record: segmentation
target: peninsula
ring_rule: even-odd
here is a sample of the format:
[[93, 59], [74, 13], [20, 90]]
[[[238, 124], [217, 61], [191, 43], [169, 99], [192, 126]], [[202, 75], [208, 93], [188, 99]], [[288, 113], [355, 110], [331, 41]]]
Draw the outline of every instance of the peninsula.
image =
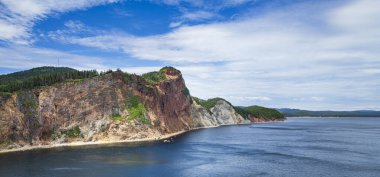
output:
[[141, 141], [151, 141], [165, 139], [193, 129], [235, 124], [246, 124], [259, 122], [280, 121], [286, 120], [284, 116], [276, 110], [257, 106], [242, 107], [236, 106], [221, 98], [216, 98], [205, 100], [191, 96], [180, 71], [172, 67], [165, 67], [159, 70], [141, 75], [127, 73], [120, 70], [103, 72], [91, 71], [79, 71], [71, 68], [59, 67], [41, 67], [25, 71], [0, 76], [0, 152], [4, 152], [62, 146]]

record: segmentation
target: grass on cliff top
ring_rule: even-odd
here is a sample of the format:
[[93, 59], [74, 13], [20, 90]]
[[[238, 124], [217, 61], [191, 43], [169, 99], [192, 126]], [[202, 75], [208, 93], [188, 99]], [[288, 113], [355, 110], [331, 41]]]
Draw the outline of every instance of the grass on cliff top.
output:
[[201, 99], [196, 97], [192, 97], [195, 102], [205, 108], [210, 111], [210, 109], [214, 107], [218, 101], [222, 100], [226, 102], [232, 106], [232, 104], [225, 100], [225, 99], [217, 97], [218, 98], [214, 98], [206, 100]]
[[160, 71], [156, 71], [152, 72], [149, 72], [142, 75], [142, 76], [148, 83], [153, 84], [164, 81], [167, 79], [165, 73]]
[[151, 84], [155, 84], [160, 82], [165, 81], [167, 80], [166, 73], [168, 73], [170, 75], [180, 75], [181, 73], [181, 72], [173, 67], [167, 66], [162, 68], [158, 71], [149, 72], [142, 75], [142, 79], [143, 77], [147, 82]]
[[150, 121], [146, 116], [146, 109], [143, 103], [141, 102], [139, 97], [134, 95], [124, 103], [129, 113], [128, 119], [129, 121], [136, 120], [136, 119], [140, 122], [144, 124], [149, 124], [150, 122]]
[[171, 71], [169, 72], [173, 75], [181, 75], [181, 72], [175, 68], [170, 66], [166, 66], [162, 68], [161, 67], [160, 72], [165, 73], [169, 71]]

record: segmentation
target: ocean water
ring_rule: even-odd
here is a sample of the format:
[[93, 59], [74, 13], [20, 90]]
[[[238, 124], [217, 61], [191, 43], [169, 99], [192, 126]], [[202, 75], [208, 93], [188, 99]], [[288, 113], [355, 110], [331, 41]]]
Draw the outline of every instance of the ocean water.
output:
[[258, 176], [307, 177], [380, 177], [380, 118], [290, 118], [287, 122], [282, 122], [248, 125], [226, 126], [217, 128], [196, 130], [175, 138], [171, 143], [120, 144], [101, 146], [92, 146], [38, 150], [5, 154], [0, 154], [0, 177], [106, 177], [149, 176], [179, 177], [194, 176]]

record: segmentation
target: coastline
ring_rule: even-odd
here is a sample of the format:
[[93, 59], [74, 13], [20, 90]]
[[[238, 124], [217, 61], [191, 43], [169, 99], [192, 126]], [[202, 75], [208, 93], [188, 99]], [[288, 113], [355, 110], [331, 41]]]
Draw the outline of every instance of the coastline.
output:
[[192, 130], [185, 131], [187, 130], [185, 130], [177, 132], [168, 134], [160, 136], [159, 138], [156, 137], [152, 138], [148, 138], [129, 140], [107, 141], [103, 141], [85, 142], [80, 141], [67, 143], [48, 145], [44, 145], [28, 146], [20, 147], [22, 148], [6, 149], [0, 150], [0, 154], [3, 154], [13, 152], [27, 151], [31, 150], [42, 149], [48, 149], [62, 147], [74, 147], [78, 146], [97, 145], [110, 144], [125, 143], [152, 142], [159, 141], [171, 138], [187, 132]]
[[80, 141], [67, 143], [48, 145], [47, 145], [25, 146], [20, 148], [8, 149], [4, 149], [0, 150], [0, 154], [2, 154], [14, 152], [18, 152], [35, 150], [40, 149], [49, 149], [63, 147], [75, 147], [79, 146], [96, 145], [116, 144], [121, 143], [140, 143], [153, 142], [160, 141], [168, 139], [196, 130], [202, 129], [215, 128], [223, 126], [240, 125], [247, 125], [259, 123], [261, 123], [284, 122], [282, 121], [270, 121], [268, 122], [258, 122], [252, 123], [230, 124], [223, 124], [215, 126], [203, 127], [196, 127], [189, 130], [184, 130], [177, 132], [164, 135], [158, 137], [138, 139], [130, 140], [108, 141], [83, 142]]

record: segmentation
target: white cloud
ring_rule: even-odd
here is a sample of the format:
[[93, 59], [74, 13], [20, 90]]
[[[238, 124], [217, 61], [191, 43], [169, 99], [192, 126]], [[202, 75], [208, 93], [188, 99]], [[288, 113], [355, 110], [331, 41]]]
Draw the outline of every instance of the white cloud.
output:
[[217, 17], [218, 16], [214, 13], [207, 11], [199, 10], [201, 11], [188, 12], [184, 12], [186, 13], [182, 14], [181, 18], [185, 20], [200, 21], [213, 18]]
[[[315, 108], [328, 107], [339, 109], [347, 109], [372, 107], [379, 104], [380, 96], [377, 92], [380, 88], [377, 69], [380, 68], [380, 52], [376, 46], [380, 46], [379, 36], [380, 32], [376, 27], [380, 25], [380, 11], [372, 10], [379, 5], [377, 1], [352, 1], [339, 7], [319, 8], [314, 5], [298, 5], [288, 9], [269, 12], [264, 15], [253, 18], [247, 18], [229, 22], [190, 26], [183, 26], [167, 34], [143, 37], [138, 37], [127, 34], [105, 34], [89, 37], [65, 37], [66, 42], [103, 49], [109, 51], [121, 51], [137, 59], [160, 61], [176, 65], [181, 69], [193, 95], [205, 98], [220, 96], [230, 96], [232, 103], [247, 105], [254, 104], [258, 101], [269, 107], [284, 107]], [[297, 97], [311, 98], [306, 102], [292, 99]], [[356, 15], [366, 20], [364, 22], [351, 17]], [[362, 12], [367, 6], [370, 12]], [[327, 7], [323, 2], [320, 6]], [[362, 26], [357, 29], [356, 25]]]
[[169, 5], [178, 6], [182, 4], [187, 4], [195, 7], [207, 9], [212, 9], [216, 10], [219, 9], [232, 7], [248, 3], [249, 2], [255, 2], [255, 0], [211, 0], [213, 1], [207, 0], [152, 0], [153, 2], [162, 3]]
[[333, 26], [334, 25], [341, 27], [342, 29], [352, 31], [352, 30], [359, 31], [363, 31], [360, 29], [365, 28], [367, 29], [371, 28], [376, 31], [380, 25], [379, 23], [374, 23], [374, 21], [380, 21], [379, 9], [380, 7], [380, 1], [372, 0], [357, 0], [350, 3], [343, 7], [331, 12], [329, 15], [329, 20]]
[[312, 98], [311, 96], [311, 100], [318, 101], [322, 101], [326, 99], [322, 97], [313, 96]]
[[178, 17], [177, 21], [171, 22], [169, 26], [171, 28], [175, 28], [185, 24], [190, 21], [193, 22], [202, 22], [208, 20], [216, 20], [221, 18], [222, 17], [218, 14], [214, 12], [201, 10], [195, 11], [181, 10], [183, 11], [181, 16], [179, 17]]
[[102, 4], [109, 3], [117, 2], [119, 0], [67, 0], [63, 1], [49, 0], [25, 0], [21, 1], [11, 0], [0, 0], [0, 40], [16, 43], [20, 43], [25, 44], [30, 42], [31, 33], [31, 29], [36, 21], [40, 20], [44, 18], [48, 15], [54, 13], [59, 13], [69, 11], [82, 9]]
[[181, 21], [177, 21], [175, 22], [171, 22], [169, 25], [170, 28], [175, 28], [181, 26], [183, 22]]

